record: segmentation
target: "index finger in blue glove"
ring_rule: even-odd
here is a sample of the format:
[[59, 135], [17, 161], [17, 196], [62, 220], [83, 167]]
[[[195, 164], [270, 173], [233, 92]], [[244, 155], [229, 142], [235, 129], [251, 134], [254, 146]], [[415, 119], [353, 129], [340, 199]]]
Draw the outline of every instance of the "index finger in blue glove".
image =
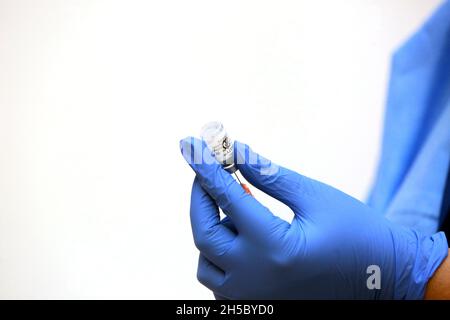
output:
[[190, 212], [191, 224], [195, 245], [208, 259], [218, 266], [225, 269], [227, 260], [229, 260], [229, 251], [237, 235], [220, 222], [219, 210], [212, 198], [207, 194], [200, 184], [198, 178], [195, 178], [193, 183], [191, 197], [191, 205]]
[[180, 143], [182, 153], [186, 160], [194, 171], [201, 185], [206, 191], [216, 202], [226, 215], [230, 217], [237, 229], [239, 233], [246, 233], [256, 235], [264, 235], [273, 230], [274, 226], [286, 222], [274, 216], [266, 207], [265, 207], [253, 197], [247, 194], [239, 184], [222, 167], [215, 159], [211, 152], [203, 141], [195, 138], [184, 138]]
[[290, 207], [296, 215], [306, 214], [308, 207], [316, 203], [318, 199], [321, 202], [322, 193], [318, 192], [323, 184], [284, 167], [278, 165], [256, 153], [248, 146], [248, 145], [235, 141], [235, 162], [239, 170], [246, 179], [254, 186]]

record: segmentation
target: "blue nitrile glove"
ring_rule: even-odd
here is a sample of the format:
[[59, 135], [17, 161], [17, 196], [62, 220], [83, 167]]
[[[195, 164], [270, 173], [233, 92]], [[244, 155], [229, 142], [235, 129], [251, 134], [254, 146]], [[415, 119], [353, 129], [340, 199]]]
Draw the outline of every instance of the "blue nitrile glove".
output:
[[[191, 206], [191, 221], [195, 244], [201, 250], [197, 275], [200, 282], [217, 294], [225, 298], [276, 299], [327, 298], [386, 299], [414, 299], [423, 297], [427, 281], [447, 255], [448, 249], [444, 233], [423, 237], [412, 230], [393, 224], [359, 201], [332, 187], [276, 165], [254, 153], [245, 144], [235, 143], [236, 157], [239, 170], [252, 185], [289, 206], [296, 215], [290, 224], [275, 216], [254, 197], [248, 195], [236, 181], [215, 160], [203, 142], [194, 138], [186, 138], [180, 142], [183, 155], [197, 175], [192, 186]], [[229, 219], [220, 220], [218, 206], [222, 209]]]

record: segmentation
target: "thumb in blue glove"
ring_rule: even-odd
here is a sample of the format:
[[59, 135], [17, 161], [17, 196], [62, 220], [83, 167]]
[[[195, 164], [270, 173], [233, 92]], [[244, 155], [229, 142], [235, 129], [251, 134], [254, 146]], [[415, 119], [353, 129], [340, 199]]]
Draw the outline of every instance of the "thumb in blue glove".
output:
[[[294, 219], [289, 223], [275, 216], [255, 198], [247, 194], [235, 180], [216, 162], [204, 143], [196, 138], [186, 138], [180, 142], [183, 155], [196, 174], [192, 188], [190, 215], [194, 241], [200, 253], [197, 277], [199, 281], [221, 297], [235, 299], [414, 299], [423, 297], [427, 281], [447, 255], [448, 249], [444, 233], [438, 233], [428, 237], [423, 237], [414, 231], [393, 224], [361, 202], [334, 188], [277, 165], [255, 153], [246, 145], [235, 142], [237, 168], [252, 185], [290, 207], [294, 213]], [[371, 272], [378, 272], [378, 283], [371, 283]], [[220, 220], [219, 207], [228, 218]]]

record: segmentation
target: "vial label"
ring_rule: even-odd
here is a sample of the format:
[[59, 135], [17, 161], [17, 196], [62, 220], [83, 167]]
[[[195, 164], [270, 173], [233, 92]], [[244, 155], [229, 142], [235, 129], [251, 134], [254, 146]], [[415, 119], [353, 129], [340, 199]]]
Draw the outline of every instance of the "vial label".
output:
[[223, 124], [219, 122], [210, 122], [205, 125], [202, 129], [201, 134], [202, 139], [205, 141], [208, 147], [213, 153], [216, 159], [226, 167], [234, 167], [233, 150], [233, 142], [228, 135], [224, 128]]

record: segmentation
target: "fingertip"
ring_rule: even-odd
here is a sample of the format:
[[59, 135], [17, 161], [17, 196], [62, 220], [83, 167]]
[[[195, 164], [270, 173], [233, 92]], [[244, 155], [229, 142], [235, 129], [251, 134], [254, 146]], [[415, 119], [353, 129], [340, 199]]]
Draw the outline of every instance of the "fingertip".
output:
[[180, 150], [182, 151], [185, 147], [190, 147], [192, 144], [193, 140], [197, 139], [191, 136], [187, 136], [179, 141]]
[[248, 166], [253, 164], [257, 164], [257, 162], [259, 155], [254, 152], [253, 151], [249, 145], [238, 141], [235, 141], [235, 162], [238, 167], [239, 168], [243, 168], [248, 167]]
[[189, 136], [180, 140], [179, 144], [182, 155], [186, 161], [192, 168], [196, 173], [202, 175], [201, 171], [207, 169], [208, 166], [218, 164], [214, 156], [209, 149], [204, 141], [200, 139], [193, 137]]
[[235, 150], [239, 151], [240, 152], [245, 152], [245, 150], [250, 148], [247, 144], [238, 140], [235, 140], [234, 142], [234, 146]]
[[252, 176], [256, 176], [263, 175], [261, 176], [272, 175], [278, 171], [278, 166], [270, 160], [253, 151], [249, 145], [236, 141], [235, 144], [235, 159], [238, 169], [244, 174], [251, 174]]
[[192, 149], [193, 141], [195, 138], [189, 136], [184, 138], [179, 141], [179, 146], [181, 153], [183, 157], [187, 162], [189, 164], [191, 164], [193, 161], [193, 151]]

